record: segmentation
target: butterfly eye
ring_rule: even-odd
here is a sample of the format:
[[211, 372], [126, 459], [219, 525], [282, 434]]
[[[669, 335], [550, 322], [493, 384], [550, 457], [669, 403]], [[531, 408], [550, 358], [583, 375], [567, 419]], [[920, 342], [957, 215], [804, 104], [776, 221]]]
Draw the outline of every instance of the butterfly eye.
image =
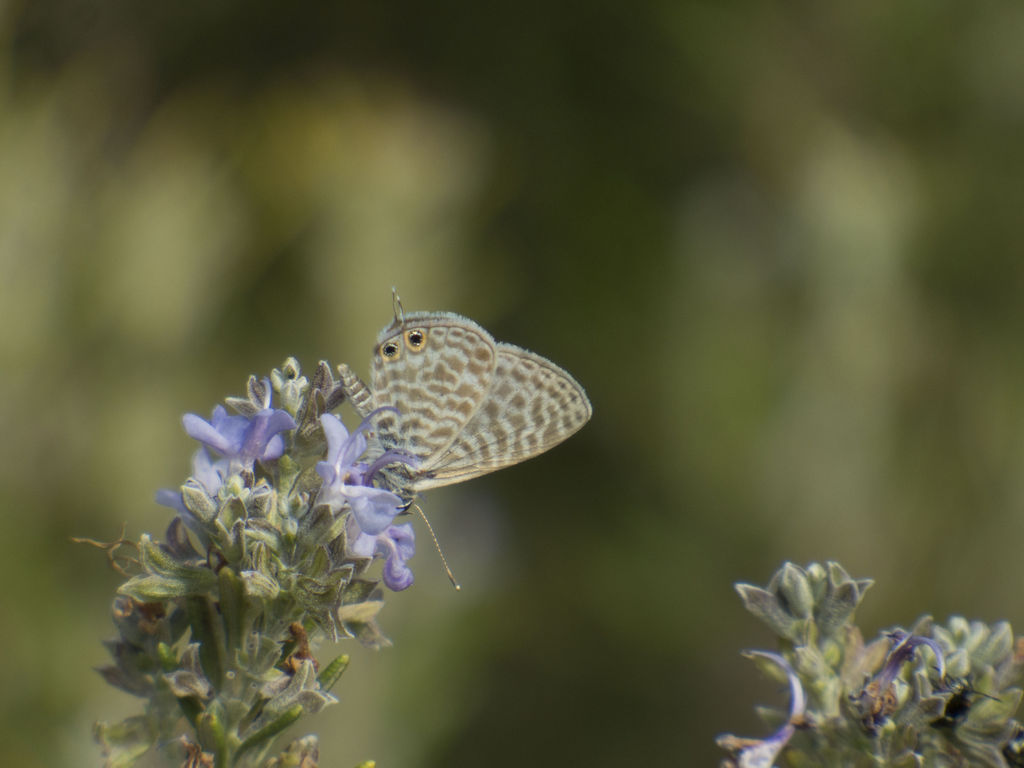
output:
[[380, 353], [382, 357], [385, 361], [394, 360], [399, 357], [400, 349], [399, 345], [394, 341], [388, 341], [381, 346]]
[[406, 342], [410, 349], [414, 351], [419, 351], [424, 347], [426, 338], [425, 331], [418, 329], [406, 331], [405, 336]]

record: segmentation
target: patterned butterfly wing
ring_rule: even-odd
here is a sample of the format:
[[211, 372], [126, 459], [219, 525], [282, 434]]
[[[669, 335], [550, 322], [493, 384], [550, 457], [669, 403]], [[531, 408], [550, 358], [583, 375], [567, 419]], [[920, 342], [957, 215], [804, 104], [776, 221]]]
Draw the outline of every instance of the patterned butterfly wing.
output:
[[471, 321], [453, 314], [436, 313], [413, 313], [381, 332], [372, 366], [371, 383], [375, 407], [392, 406], [399, 412], [383, 411], [374, 422], [382, 448], [398, 450], [426, 462], [449, 448], [473, 417], [487, 397], [498, 360], [496, 345], [491, 335]]
[[446, 448], [436, 452], [422, 464], [411, 483], [411, 490], [418, 492], [430, 488], [460, 482], [531, 458], [559, 444], [580, 429], [591, 417], [592, 407], [582, 387], [565, 371], [541, 356], [509, 344], [496, 344], [497, 363], [487, 395], [474, 414]]

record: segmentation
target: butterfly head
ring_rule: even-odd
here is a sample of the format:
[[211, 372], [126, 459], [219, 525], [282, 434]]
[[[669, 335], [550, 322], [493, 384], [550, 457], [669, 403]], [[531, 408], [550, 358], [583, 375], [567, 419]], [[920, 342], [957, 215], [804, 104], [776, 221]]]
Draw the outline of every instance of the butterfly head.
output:
[[397, 313], [394, 321], [379, 333], [374, 355], [376, 363], [385, 366], [405, 359], [407, 355], [415, 355], [424, 351], [430, 346], [431, 340], [437, 338], [438, 343], [443, 343], [444, 329], [454, 326], [470, 328], [481, 334], [486, 333], [474, 323], [456, 314], [440, 312]]
[[405, 353], [414, 354], [420, 352], [427, 346], [428, 329], [416, 327], [401, 331], [387, 338], [378, 345], [377, 355], [382, 363], [386, 364], [400, 360]]

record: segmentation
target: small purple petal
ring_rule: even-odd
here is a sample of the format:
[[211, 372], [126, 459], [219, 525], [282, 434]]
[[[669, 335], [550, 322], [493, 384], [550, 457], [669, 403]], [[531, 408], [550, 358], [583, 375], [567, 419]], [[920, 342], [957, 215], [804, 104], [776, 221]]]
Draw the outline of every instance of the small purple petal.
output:
[[788, 723], [770, 737], [741, 750], [738, 759], [737, 765], [741, 768], [772, 768], [775, 760], [795, 732], [795, 727]]
[[266, 446], [260, 455], [255, 457], [261, 461], [270, 461], [275, 460], [283, 454], [286, 446], [283, 437], [279, 434], [272, 436], [268, 442], [267, 440]]
[[340, 449], [338, 463], [344, 466], [349, 466], [354, 465], [357, 459], [365, 452], [367, 445], [366, 439], [360, 432], [355, 432], [343, 443]]
[[411, 524], [406, 523], [398, 526], [390, 526], [383, 532], [374, 536], [358, 531], [357, 526], [350, 531], [349, 552], [358, 557], [385, 557], [383, 575], [384, 584], [394, 591], [402, 591], [413, 584], [413, 573], [406, 563], [414, 554], [414, 532]]
[[356, 461], [366, 449], [366, 439], [360, 433], [366, 423], [365, 419], [356, 431], [350, 434], [339, 419], [332, 414], [323, 414], [320, 419], [328, 444], [327, 461], [336, 468], [337, 475], [342, 476], [341, 468], [353, 468]]
[[401, 591], [406, 589], [412, 585], [414, 581], [414, 576], [410, 568], [402, 561], [397, 558], [388, 558], [383, 569], [383, 580], [386, 586], [393, 591]]
[[360, 532], [350, 544], [351, 553], [356, 556], [370, 558], [374, 556], [377, 546], [377, 537]]
[[945, 677], [945, 666], [944, 655], [941, 648], [937, 642], [929, 638], [917, 635], [912, 635], [902, 630], [897, 630], [889, 634], [894, 644], [890, 650], [884, 666], [876, 679], [881, 690], [887, 690], [898, 674], [903, 664], [911, 659], [916, 648], [921, 645], [926, 645], [932, 650], [937, 660], [941, 679]]
[[331, 465], [338, 463], [342, 447], [350, 435], [341, 420], [332, 414], [325, 414], [320, 417], [321, 425], [324, 431], [328, 446], [326, 461]]
[[400, 591], [409, 587], [413, 582], [413, 574], [405, 562], [414, 555], [414, 532], [411, 524], [406, 523], [398, 526], [390, 526], [385, 533], [378, 537], [378, 548], [384, 548], [387, 554], [383, 574], [384, 584], [394, 591]]
[[279, 458], [284, 450], [284, 442], [278, 433], [287, 430], [293, 429], [297, 426], [293, 418], [286, 411], [266, 409], [255, 415], [249, 423], [238, 451], [239, 457], [248, 462], [258, 459], [263, 460], [269, 460]]
[[396, 495], [386, 490], [365, 486], [346, 486], [344, 494], [351, 506], [353, 514], [361, 530], [366, 534], [376, 535], [384, 531], [391, 523], [402, 507], [402, 500]]
[[192, 463], [193, 467], [192, 476], [206, 491], [211, 496], [215, 496], [223, 483], [223, 475], [227, 468], [224, 461], [212, 461], [206, 449], [202, 447], [193, 455]]
[[[211, 421], [207, 422], [194, 414], [186, 414], [182, 420], [186, 433], [218, 453], [230, 463], [237, 462], [250, 469], [255, 460], [271, 460], [281, 457], [285, 448], [285, 442], [279, 433], [296, 427], [294, 420], [286, 411], [266, 409], [257, 414], [251, 419], [241, 415], [231, 416], [221, 405], [214, 408]], [[237, 467], [226, 466], [221, 474], [233, 471]]]
[[[340, 419], [331, 414], [323, 414], [320, 419], [328, 444], [326, 461], [320, 463], [326, 465], [322, 470], [319, 464], [317, 470], [327, 483], [361, 484], [361, 473], [355, 471], [356, 467], [354, 461], [360, 455], [350, 456], [352, 439]], [[332, 474], [325, 474], [329, 466]]]
[[219, 405], [214, 408], [210, 424], [228, 441], [231, 448], [230, 453], [237, 453], [243, 443], [244, 437], [250, 425], [249, 419], [241, 415], [230, 415], [223, 406]]
[[769, 737], [762, 740], [737, 739], [731, 736], [722, 737], [719, 743], [725, 746], [730, 742], [739, 742], [742, 746], [727, 746], [736, 756], [736, 765], [740, 768], [770, 768], [795, 732], [794, 722], [804, 714], [806, 701], [803, 689], [798, 677], [785, 658], [776, 653], [757, 651], [752, 651], [744, 654], [749, 657], [761, 657], [769, 660], [781, 668], [787, 675], [790, 685], [790, 716], [781, 728]]
[[366, 447], [366, 439], [357, 431], [350, 435], [338, 417], [326, 413], [320, 418], [328, 444], [327, 459], [316, 464], [316, 470], [323, 480], [318, 501], [338, 510], [347, 502], [351, 508], [362, 532], [374, 535], [381, 533], [391, 522], [402, 506], [402, 501], [398, 496], [386, 490], [374, 487], [366, 481], [365, 465], [355, 463]]
[[316, 471], [321, 477], [326, 485], [330, 485], [334, 482], [336, 475], [335, 467], [330, 463], [326, 461], [320, 461], [315, 466]]
[[212, 425], [193, 413], [183, 415], [182, 422], [186, 432], [189, 436], [221, 453], [227, 453], [231, 451], [232, 445], [228, 438], [219, 431]]
[[387, 533], [389, 537], [394, 543], [397, 551], [397, 555], [403, 560], [411, 559], [415, 553], [415, 531], [410, 523], [403, 524], [389, 526]]
[[183, 503], [180, 491], [176, 491], [169, 489], [161, 489], [157, 491], [155, 499], [158, 504], [174, 509], [179, 512], [187, 512], [186, 508]]
[[361, 456], [366, 449], [366, 440], [363, 434], [371, 428], [374, 424], [374, 419], [382, 412], [387, 411], [391, 411], [397, 414], [399, 413], [398, 409], [393, 406], [383, 406], [372, 411], [364, 418], [348, 439], [353, 444], [350, 446], [346, 446], [347, 449], [342, 457], [343, 462], [347, 464], [352, 463]]

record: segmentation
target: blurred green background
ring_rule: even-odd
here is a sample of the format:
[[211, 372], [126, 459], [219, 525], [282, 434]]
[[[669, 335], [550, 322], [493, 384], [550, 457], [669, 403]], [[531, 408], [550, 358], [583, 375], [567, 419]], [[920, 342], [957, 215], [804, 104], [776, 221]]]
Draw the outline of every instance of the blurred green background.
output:
[[1024, 623], [1024, 344], [1024, 45], [1024, 5], [1001, 3], [564, 2], [317, 3], [10, 1], [0, 4], [0, 576], [0, 764], [34, 767], [98, 765], [90, 723], [134, 713], [140, 702], [105, 687], [91, 667], [102, 664], [115, 576], [96, 551], [69, 543], [72, 534], [112, 540], [126, 521], [130, 537], [167, 525], [153, 491], [182, 482], [193, 448], [179, 425], [182, 411], [202, 413], [285, 359], [347, 361], [365, 375], [376, 331], [390, 321], [392, 284], [409, 310], [454, 310], [568, 368], [589, 390], [596, 416], [580, 434], [545, 457], [422, 499], [464, 589], [454, 594], [422, 529], [414, 589], [391, 597], [381, 619], [396, 645], [378, 654], [355, 646], [339, 703], [308, 725], [323, 735], [322, 765], [343, 768], [373, 756], [381, 767], [707, 765], [718, 761], [715, 733], [764, 734], [752, 706], [786, 700], [738, 652], [772, 640], [740, 607], [732, 582], [764, 582], [781, 562], [839, 559], [853, 575], [878, 580], [858, 618], [868, 634], [928, 613]]

